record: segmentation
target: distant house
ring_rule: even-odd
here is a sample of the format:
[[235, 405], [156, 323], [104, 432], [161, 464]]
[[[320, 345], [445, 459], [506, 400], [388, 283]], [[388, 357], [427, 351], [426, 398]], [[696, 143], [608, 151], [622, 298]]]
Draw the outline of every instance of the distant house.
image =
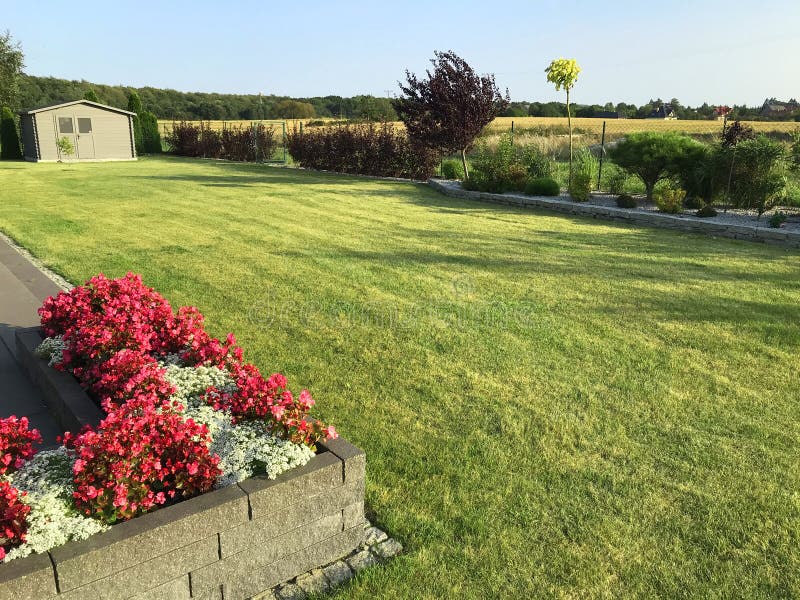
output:
[[663, 104], [658, 107], [654, 108], [651, 112], [647, 117], [649, 119], [674, 120], [678, 119], [677, 115], [671, 105], [667, 104]]
[[[73, 161], [101, 161], [136, 160], [133, 127], [135, 113], [87, 100], [79, 100], [21, 112], [21, 129], [25, 160], [34, 162]], [[68, 139], [73, 151], [66, 156], [60, 149], [58, 142], [64, 138]]]
[[795, 99], [791, 99], [787, 102], [778, 101], [774, 98], [770, 98], [765, 101], [760, 112], [760, 116], [770, 118], [779, 118], [788, 116], [800, 110], [800, 105]]

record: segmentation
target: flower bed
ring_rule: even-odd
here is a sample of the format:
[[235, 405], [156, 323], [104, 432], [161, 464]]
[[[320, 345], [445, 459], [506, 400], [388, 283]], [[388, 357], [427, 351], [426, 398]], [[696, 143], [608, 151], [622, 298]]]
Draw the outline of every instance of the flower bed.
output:
[[[131, 274], [115, 281], [98, 276], [79, 288], [47, 300], [40, 312], [45, 339], [37, 348], [42, 359], [22, 356], [29, 368], [53, 371], [46, 365], [72, 374], [101, 409], [99, 424], [88, 423], [82, 432], [65, 434], [63, 447], [31, 455], [29, 445], [36, 437], [21, 420], [0, 425], [0, 462], [7, 465], [1, 517], [6, 531], [3, 543], [7, 561], [33, 553], [38, 554], [0, 567], [0, 590], [18, 589], [26, 579], [11, 575], [20, 571], [49, 572], [51, 578], [27, 575], [27, 590], [37, 580], [55, 588], [45, 596], [40, 589], [30, 597], [46, 597], [74, 589], [82, 594], [105, 594], [125, 572], [142, 592], [156, 585], [144, 588], [135, 574], [144, 562], [141, 557], [118, 561], [99, 571], [92, 566], [98, 547], [129, 546], [153, 527], [190, 520], [175, 527], [199, 530], [189, 539], [172, 541], [175, 557], [167, 557], [170, 547], [149, 546], [148, 559], [161, 555], [168, 564], [157, 585], [169, 584], [169, 597], [189, 597], [188, 580], [193, 579], [191, 598], [199, 588], [213, 591], [227, 585], [234, 598], [242, 588], [254, 594], [284, 579], [272, 580], [279, 573], [297, 573], [335, 558], [360, 543], [358, 526], [363, 518], [363, 453], [336, 436], [335, 430], [307, 417], [314, 400], [307, 391], [292, 395], [283, 376], [262, 377], [254, 366], [245, 363], [232, 335], [223, 342], [206, 335], [201, 314], [192, 307], [173, 312], [165, 300]], [[219, 502], [234, 502], [238, 516], [203, 527], [195, 519], [196, 510]], [[275, 566], [270, 574], [246, 574], [225, 556], [251, 551], [258, 555], [255, 564]], [[58, 384], [58, 405], [75, 407], [76, 393]], [[236, 552], [223, 542], [237, 526], [251, 533], [237, 538]], [[81, 566], [94, 574], [71, 578], [66, 564]], [[117, 530], [131, 518], [134, 535], [121, 537]], [[294, 516], [276, 523], [272, 512], [288, 509]], [[54, 564], [37, 561], [48, 550]], [[277, 494], [264, 508], [264, 497]], [[264, 554], [267, 539], [275, 546]], [[248, 586], [241, 582], [245, 574], [252, 580]], [[48, 378], [37, 373], [35, 381]]]

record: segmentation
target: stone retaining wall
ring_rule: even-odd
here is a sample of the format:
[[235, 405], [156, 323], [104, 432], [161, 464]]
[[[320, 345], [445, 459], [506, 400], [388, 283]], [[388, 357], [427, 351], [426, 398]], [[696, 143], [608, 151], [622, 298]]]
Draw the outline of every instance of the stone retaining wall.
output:
[[567, 196], [555, 197], [537, 197], [511, 193], [497, 194], [464, 190], [458, 182], [432, 179], [428, 182], [431, 187], [448, 196], [457, 198], [524, 207], [542, 208], [576, 215], [628, 222], [651, 227], [656, 227], [730, 238], [784, 245], [795, 248], [800, 248], [800, 232], [774, 228], [724, 223], [692, 216], [679, 216], [641, 210], [599, 206], [576, 202]]
[[[314, 568], [330, 563], [356, 549], [365, 538], [364, 515], [365, 453], [341, 438], [320, 444], [319, 451], [305, 466], [293, 469], [272, 480], [261, 475], [118, 524], [84, 541], [67, 543], [44, 554], [34, 555], [0, 565], [0, 599], [37, 600], [121, 599], [152, 600], [237, 600], [251, 597]], [[84, 422], [93, 418], [82, 402], [94, 403], [84, 394], [81, 400], [66, 382], [77, 384], [69, 375], [65, 381], [32, 352], [42, 339], [38, 329], [25, 329], [17, 332], [18, 353], [34, 379], [49, 388], [48, 398], [69, 422]], [[58, 395], [62, 383], [66, 389], [64, 397]], [[76, 405], [79, 413], [69, 413]]]

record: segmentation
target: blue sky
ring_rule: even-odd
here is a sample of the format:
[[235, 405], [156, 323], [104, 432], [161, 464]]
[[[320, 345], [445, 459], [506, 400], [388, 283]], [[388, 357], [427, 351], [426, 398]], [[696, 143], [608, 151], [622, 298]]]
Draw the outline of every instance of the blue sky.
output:
[[640, 104], [651, 98], [679, 98], [683, 104], [760, 104], [767, 96], [800, 98], [800, 2], [779, 0], [768, 2], [679, 2], [586, 2], [572, 1], [490, 2], [410, 1], [389, 3], [334, 1], [319, 2], [209, 1], [65, 2], [4, 0], [0, 29], [8, 28], [23, 45], [28, 73], [114, 84], [165, 87], [181, 90], [273, 94], [299, 96], [395, 92], [406, 68], [423, 73], [434, 50], [455, 50], [479, 72], [494, 72], [501, 88], [508, 88], [513, 100], [550, 100], [563, 98], [546, 83], [543, 71], [553, 57], [575, 57], [584, 70], [572, 95], [577, 103], [631, 102]]

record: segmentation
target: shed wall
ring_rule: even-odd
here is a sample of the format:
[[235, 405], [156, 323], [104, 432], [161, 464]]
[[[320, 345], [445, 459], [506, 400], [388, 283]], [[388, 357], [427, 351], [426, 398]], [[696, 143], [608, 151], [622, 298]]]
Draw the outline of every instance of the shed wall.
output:
[[[131, 132], [128, 115], [114, 112], [87, 105], [76, 105], [57, 109], [47, 110], [36, 113], [37, 128], [39, 137], [40, 155], [40, 160], [59, 160], [56, 144], [59, 135], [56, 129], [57, 117], [71, 117], [75, 119], [83, 117], [92, 118], [92, 130], [91, 137], [93, 144], [93, 156], [70, 156], [71, 160], [86, 160], [133, 159]], [[84, 137], [81, 146], [86, 141]]]
[[20, 124], [23, 147], [23, 155], [25, 159], [34, 161], [38, 159], [34, 121], [34, 115], [22, 115], [20, 119]]

